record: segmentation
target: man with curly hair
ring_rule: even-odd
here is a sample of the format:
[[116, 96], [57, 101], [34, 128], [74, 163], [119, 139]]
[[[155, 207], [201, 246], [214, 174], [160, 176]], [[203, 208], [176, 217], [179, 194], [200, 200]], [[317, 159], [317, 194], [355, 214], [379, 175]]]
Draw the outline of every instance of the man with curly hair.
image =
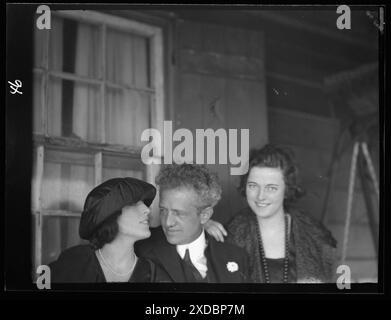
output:
[[161, 228], [154, 231], [152, 237], [137, 243], [136, 249], [141, 256], [148, 257], [163, 268], [170, 276], [173, 282], [239, 283], [249, 281], [248, 256], [244, 250], [232, 244], [218, 242], [204, 231], [204, 227], [213, 214], [213, 209], [220, 199], [222, 190], [216, 175], [210, 172], [206, 166], [190, 164], [173, 165], [164, 166], [156, 178], [156, 182], [160, 190], [160, 212]]

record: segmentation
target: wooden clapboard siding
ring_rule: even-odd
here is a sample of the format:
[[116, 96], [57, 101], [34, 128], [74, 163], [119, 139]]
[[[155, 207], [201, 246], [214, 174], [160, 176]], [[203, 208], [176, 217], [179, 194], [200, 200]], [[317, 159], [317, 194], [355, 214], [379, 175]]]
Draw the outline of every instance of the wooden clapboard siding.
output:
[[[245, 128], [250, 129], [250, 146], [261, 146], [268, 140], [267, 135], [266, 93], [265, 82], [263, 33], [259, 31], [252, 31], [220, 25], [195, 21], [179, 20], [177, 26], [177, 41], [176, 48], [178, 55], [176, 70], [176, 80], [177, 95], [175, 101], [175, 127], [191, 129], [195, 138], [195, 129], [211, 128], [215, 130], [221, 128], [238, 130], [238, 144], [240, 143], [241, 129]], [[244, 204], [236, 189], [239, 177], [230, 175], [231, 165], [222, 165], [210, 165], [210, 168], [218, 174], [223, 187], [223, 198], [216, 208], [214, 218], [223, 222], [228, 221]], [[241, 146], [238, 145], [238, 154]]]
[[203, 77], [198, 75], [190, 74], [178, 74], [178, 99], [176, 105], [176, 110], [175, 115], [177, 128], [186, 128], [190, 130], [194, 130], [203, 122], [202, 115], [202, 106], [200, 96], [201, 88], [201, 84]]
[[225, 76], [230, 77], [234, 77], [252, 80], [262, 80], [264, 71], [263, 69], [262, 60], [249, 58], [241, 56], [225, 56], [225, 55], [212, 52], [197, 52], [193, 50], [185, 50], [185, 49], [180, 51], [180, 62], [183, 71], [187, 71], [195, 73]]
[[269, 131], [270, 137], [272, 137], [280, 143], [294, 146], [298, 146], [310, 148], [314, 150], [325, 150], [331, 153], [339, 126], [338, 122], [328, 118], [308, 114], [292, 111], [292, 112], [282, 109], [271, 108], [269, 112]]

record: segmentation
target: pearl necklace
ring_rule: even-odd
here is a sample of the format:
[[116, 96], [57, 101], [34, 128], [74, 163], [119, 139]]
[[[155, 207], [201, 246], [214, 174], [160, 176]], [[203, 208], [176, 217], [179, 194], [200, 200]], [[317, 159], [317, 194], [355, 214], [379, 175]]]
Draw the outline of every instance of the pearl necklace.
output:
[[[283, 274], [283, 283], [287, 283], [288, 281], [289, 259], [289, 225], [288, 220], [289, 216], [285, 215], [285, 249], [284, 265]], [[268, 267], [265, 255], [261, 232], [259, 225], [258, 225], [257, 229], [258, 233], [258, 241], [260, 249], [261, 259], [265, 281], [266, 283], [270, 283], [270, 279]]]
[[99, 249], [98, 252], [102, 260], [102, 261], [107, 268], [114, 274], [118, 276], [125, 276], [130, 274], [133, 270], [136, 264], [137, 260], [137, 256], [133, 253], [134, 257], [134, 262], [131, 268], [127, 272], [123, 273], [116, 272], [112, 267], [105, 259], [103, 256], [102, 252], [101, 254], [101, 249]]

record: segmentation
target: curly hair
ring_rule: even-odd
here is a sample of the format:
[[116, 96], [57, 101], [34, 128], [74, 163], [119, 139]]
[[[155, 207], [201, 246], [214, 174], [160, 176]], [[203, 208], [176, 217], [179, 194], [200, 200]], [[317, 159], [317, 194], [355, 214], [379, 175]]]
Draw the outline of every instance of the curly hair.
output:
[[92, 235], [90, 239], [90, 243], [94, 248], [96, 250], [102, 248], [105, 244], [113, 241], [117, 235], [119, 230], [118, 222], [118, 218], [121, 214], [123, 210], [119, 210], [112, 215], [103, 222], [100, 226]]
[[300, 185], [299, 186], [298, 168], [293, 159], [293, 154], [287, 149], [272, 144], [268, 144], [260, 149], [251, 149], [249, 157], [249, 166], [247, 174], [241, 176], [240, 183], [238, 189], [242, 196], [246, 197], [246, 186], [248, 177], [250, 172], [253, 167], [259, 167], [278, 168], [282, 170], [284, 181], [286, 186], [285, 191], [284, 207], [288, 208], [299, 198], [304, 195], [304, 191]]
[[189, 164], [173, 164], [162, 167], [155, 181], [160, 188], [160, 190], [174, 189], [182, 187], [192, 188], [197, 194], [199, 198], [200, 205], [205, 207], [209, 206], [214, 207], [221, 198], [222, 189], [216, 174], [209, 171], [209, 170], [205, 165]]

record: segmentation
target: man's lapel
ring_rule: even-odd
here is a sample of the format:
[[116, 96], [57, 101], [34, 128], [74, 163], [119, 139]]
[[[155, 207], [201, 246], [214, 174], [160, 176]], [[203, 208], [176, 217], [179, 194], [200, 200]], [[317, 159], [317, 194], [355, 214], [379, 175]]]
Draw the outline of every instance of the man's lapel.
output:
[[224, 283], [241, 282], [240, 270], [231, 269], [231, 272], [229, 269], [228, 263], [232, 263], [238, 267], [239, 267], [238, 261], [234, 261], [233, 259], [229, 259], [226, 248], [224, 248], [224, 245], [219, 243], [214, 239], [210, 236], [208, 236], [208, 246], [205, 252], [205, 255], [207, 259], [208, 269], [213, 268], [215, 275], [217, 283]]
[[172, 279], [175, 282], [186, 282], [186, 280], [180, 262], [180, 257], [176, 250], [175, 246], [170, 244], [166, 241], [162, 241], [158, 246], [154, 248], [154, 254], [159, 261], [160, 261], [162, 266]]

